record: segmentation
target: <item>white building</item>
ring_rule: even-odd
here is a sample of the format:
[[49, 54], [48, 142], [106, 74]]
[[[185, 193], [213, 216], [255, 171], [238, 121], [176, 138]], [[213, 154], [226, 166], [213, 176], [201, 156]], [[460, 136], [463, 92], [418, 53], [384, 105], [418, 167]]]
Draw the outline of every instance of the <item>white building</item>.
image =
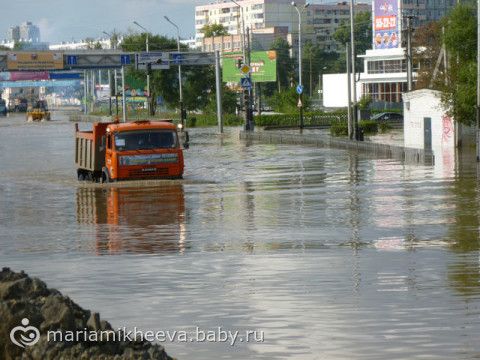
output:
[[28, 21], [23, 23], [19, 26], [19, 29], [20, 41], [27, 42], [40, 42], [40, 31], [39, 27], [35, 25], [31, 22]]
[[[313, 37], [315, 43], [321, 47], [327, 52], [341, 52], [345, 51], [344, 47], [339, 44], [334, 40], [333, 36], [339, 27], [344, 22], [349, 22], [350, 18], [350, 9], [349, 2], [343, 1], [344, 2], [320, 4], [311, 4], [307, 9], [306, 17], [305, 21], [307, 25], [304, 29], [304, 31], [310, 38]], [[370, 4], [356, 2], [354, 10], [356, 14], [363, 12], [371, 12], [372, 8]]]
[[[196, 6], [195, 11], [195, 23], [197, 48], [202, 45], [203, 34], [201, 31], [206, 24], [220, 24], [227, 28], [228, 32], [233, 35], [242, 34], [242, 12], [243, 10], [243, 19], [245, 23], [245, 28], [249, 28], [253, 30], [275, 27], [288, 27], [290, 33], [298, 28], [298, 14], [291, 4], [291, 0], [238, 0], [237, 2], [241, 5], [242, 11], [240, 9], [237, 5], [230, 1], [219, 1], [206, 5]], [[297, 6], [301, 7], [305, 4], [305, 0], [296, 0]]]

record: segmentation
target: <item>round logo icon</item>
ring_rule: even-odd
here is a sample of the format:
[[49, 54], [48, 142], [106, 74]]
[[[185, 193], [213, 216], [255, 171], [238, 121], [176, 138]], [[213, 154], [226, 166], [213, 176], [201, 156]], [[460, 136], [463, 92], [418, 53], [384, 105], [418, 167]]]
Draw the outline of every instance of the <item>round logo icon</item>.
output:
[[29, 326], [29, 320], [25, 317], [21, 322], [22, 326], [18, 326], [13, 328], [10, 333], [10, 338], [12, 343], [20, 347], [25, 348], [25, 346], [33, 346], [39, 341], [40, 337], [40, 333], [38, 329], [33, 326]]

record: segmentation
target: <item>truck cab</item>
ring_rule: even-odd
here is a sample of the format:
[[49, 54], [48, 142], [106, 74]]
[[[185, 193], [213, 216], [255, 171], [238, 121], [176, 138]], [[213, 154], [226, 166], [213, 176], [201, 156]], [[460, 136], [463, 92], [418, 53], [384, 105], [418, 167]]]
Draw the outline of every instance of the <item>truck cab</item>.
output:
[[79, 180], [89, 180], [105, 182], [128, 180], [168, 178], [182, 178], [184, 170], [183, 150], [175, 125], [167, 121], [139, 121], [131, 123], [95, 123], [92, 132], [80, 132], [77, 125], [77, 143], [76, 156], [77, 172]]

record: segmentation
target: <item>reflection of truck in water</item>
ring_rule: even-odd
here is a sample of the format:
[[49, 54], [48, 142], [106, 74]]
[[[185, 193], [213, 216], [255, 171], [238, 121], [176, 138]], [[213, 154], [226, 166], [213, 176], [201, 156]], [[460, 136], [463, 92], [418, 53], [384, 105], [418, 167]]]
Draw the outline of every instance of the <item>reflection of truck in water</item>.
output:
[[28, 109], [26, 117], [28, 122], [37, 121], [50, 121], [51, 119], [51, 115], [48, 109], [47, 102], [44, 100], [38, 100], [33, 103], [32, 107]]
[[[169, 178], [179, 178], [183, 177], [184, 165], [183, 152], [175, 125], [168, 121], [139, 121], [131, 123], [94, 123], [92, 131], [80, 131], [76, 123], [76, 145], [75, 160], [77, 168], [77, 175], [79, 180], [97, 181], [105, 182], [125, 180]], [[184, 146], [188, 147], [188, 139]]]
[[143, 188], [82, 188], [77, 189], [77, 223], [84, 225], [90, 225], [94, 227], [96, 241], [95, 246], [96, 254], [149, 253], [184, 252], [187, 246], [185, 242], [186, 231], [185, 224], [185, 204], [184, 193], [182, 185], [176, 184], [171, 186]]

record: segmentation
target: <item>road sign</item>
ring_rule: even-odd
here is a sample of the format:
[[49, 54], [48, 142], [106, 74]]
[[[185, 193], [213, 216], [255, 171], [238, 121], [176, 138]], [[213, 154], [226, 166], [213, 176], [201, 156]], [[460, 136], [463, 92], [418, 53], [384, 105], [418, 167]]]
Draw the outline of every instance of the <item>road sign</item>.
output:
[[297, 105], [298, 108], [301, 108], [303, 105], [302, 101], [300, 100], [302, 99], [299, 99]]
[[145, 52], [141, 53], [135, 54], [135, 63], [136, 69], [141, 70], [147, 70], [147, 64], [150, 64], [151, 70], [164, 70], [170, 68], [169, 56], [169, 52]]
[[302, 85], [298, 85], [296, 89], [297, 94], [301, 95], [302, 94], [304, 89]]
[[250, 71], [251, 70], [249, 66], [245, 64], [240, 68], [240, 69], [243, 74], [247, 75]]
[[77, 56], [73, 55], [68, 55], [66, 56], [67, 64], [70, 65], [77, 65]]
[[242, 88], [249, 89], [252, 87], [252, 83], [250, 79], [251, 78], [245, 77], [243, 78], [241, 78], [240, 83]]
[[171, 53], [172, 61], [174, 65], [183, 65], [184, 55], [185, 54], [179, 53]]
[[170, 61], [171, 65], [194, 66], [211, 65], [215, 65], [215, 54], [212, 52], [171, 52], [170, 55]]
[[154, 63], [155, 63], [160, 60], [164, 61], [168, 61], [170, 53], [168, 52], [153, 51], [151, 52], [142, 52], [137, 54], [137, 60], [139, 64]]
[[121, 55], [121, 64], [124, 65], [129, 65], [131, 63], [130, 60], [130, 55]]

